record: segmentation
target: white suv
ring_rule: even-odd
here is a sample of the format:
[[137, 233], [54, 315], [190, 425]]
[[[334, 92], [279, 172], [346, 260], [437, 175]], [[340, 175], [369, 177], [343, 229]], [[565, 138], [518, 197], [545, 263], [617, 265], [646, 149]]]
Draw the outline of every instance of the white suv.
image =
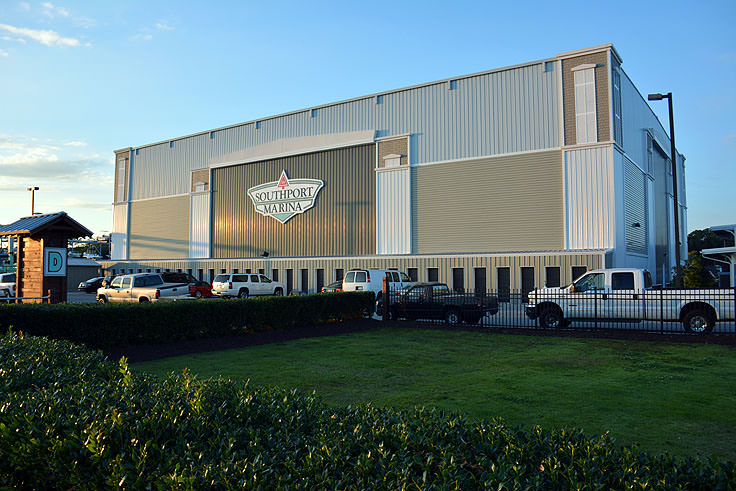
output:
[[16, 273], [2, 273], [0, 276], [0, 297], [15, 297]]
[[212, 284], [212, 293], [218, 296], [226, 298], [233, 297], [245, 298], [256, 295], [268, 295], [281, 296], [284, 292], [284, 286], [282, 283], [273, 281], [264, 275], [260, 274], [221, 274], [216, 276]]
[[343, 280], [343, 291], [347, 292], [354, 291], [373, 291], [378, 298], [383, 289], [383, 277], [387, 278], [390, 291], [397, 291], [415, 284], [406, 273], [396, 270], [368, 269], [355, 269], [348, 271]]

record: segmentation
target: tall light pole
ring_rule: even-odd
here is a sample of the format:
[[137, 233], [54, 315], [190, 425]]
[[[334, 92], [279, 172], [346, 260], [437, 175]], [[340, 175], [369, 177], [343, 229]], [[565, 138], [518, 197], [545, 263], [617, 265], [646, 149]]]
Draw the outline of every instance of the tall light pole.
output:
[[[668, 99], [670, 130], [671, 150], [672, 172], [673, 198], [674, 200], [674, 220], [676, 273], [680, 272], [681, 261], [680, 248], [679, 217], [679, 208], [677, 178], [677, 163], [675, 141], [673, 113], [673, 109], [672, 92], [666, 94], [656, 93], [652, 94], [648, 94], [648, 100], [657, 100]], [[679, 286], [679, 274], [676, 277], [676, 286]]]
[[35, 206], [35, 191], [40, 189], [36, 186], [33, 187], [28, 187], [26, 190], [31, 191], [32, 195], [31, 210], [31, 216], [33, 216], [35, 211], [34, 204]]

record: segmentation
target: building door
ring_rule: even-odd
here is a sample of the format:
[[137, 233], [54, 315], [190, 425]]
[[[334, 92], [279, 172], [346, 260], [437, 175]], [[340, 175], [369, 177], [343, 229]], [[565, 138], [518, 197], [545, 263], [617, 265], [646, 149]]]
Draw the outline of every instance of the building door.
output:
[[301, 291], [306, 292], [304, 293], [309, 293], [309, 289], [308, 270], [306, 269], [302, 269], [301, 268], [300, 273], [301, 278], [300, 287]]
[[497, 270], [497, 292], [498, 298], [500, 302], [510, 302], [510, 269], [507, 267], [498, 267]]
[[474, 268], [474, 290], [476, 294], [484, 294], [486, 291], [486, 268]]
[[286, 276], [286, 284], [287, 296], [293, 289], [293, 269], [287, 269], [285, 270]]
[[521, 267], [521, 303], [528, 303], [528, 295], [534, 288], [534, 267]]
[[460, 293], [464, 292], [464, 268], [452, 268], [453, 282], [452, 287], [454, 292]]
[[317, 292], [321, 292], [322, 288], [324, 285], [324, 269], [317, 269], [316, 272], [316, 290]]
[[571, 277], [572, 282], [574, 282], [584, 274], [588, 271], [586, 266], [573, 266], [572, 269], [572, 279]]
[[556, 266], [549, 266], [551, 267], [546, 267], [545, 272], [545, 287], [557, 287], [561, 286], [560, 279], [560, 267]]

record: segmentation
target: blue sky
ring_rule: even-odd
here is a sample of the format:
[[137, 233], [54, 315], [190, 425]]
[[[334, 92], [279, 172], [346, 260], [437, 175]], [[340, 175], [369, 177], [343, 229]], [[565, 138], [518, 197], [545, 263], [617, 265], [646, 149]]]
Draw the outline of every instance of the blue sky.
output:
[[[36, 212], [64, 211], [97, 233], [111, 230], [113, 186], [113, 149], [140, 145], [298, 109], [377, 92], [550, 57], [562, 52], [612, 42], [623, 59], [623, 68], [642, 93], [673, 91], [677, 147], [685, 155], [689, 230], [736, 222], [736, 78], [736, 2], [485, 2], [286, 2], [81, 1], [27, 2], [0, 0], [0, 223], [9, 223], [30, 213], [30, 186], [38, 186]], [[667, 103], [663, 101], [651, 103], [664, 126], [668, 128]]]

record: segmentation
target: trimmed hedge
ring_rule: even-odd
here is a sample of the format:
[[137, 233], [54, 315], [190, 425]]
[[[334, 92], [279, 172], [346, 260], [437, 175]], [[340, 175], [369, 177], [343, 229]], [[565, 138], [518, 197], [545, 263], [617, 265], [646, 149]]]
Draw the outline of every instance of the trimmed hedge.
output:
[[281, 389], [252, 387], [248, 383], [219, 379], [199, 380], [186, 372], [160, 379], [130, 372], [123, 358], [118, 367], [98, 354], [65, 342], [9, 334], [0, 339], [0, 485], [15, 488], [97, 489], [101, 488], [266, 489], [656, 489], [732, 489], [736, 484], [734, 464], [703, 458], [678, 459], [667, 455], [653, 457], [633, 447], [618, 448], [607, 435], [590, 440], [577, 430], [546, 431], [538, 427], [528, 431], [511, 428], [497, 420], [474, 422], [455, 415], [421, 409], [402, 411], [365, 406], [329, 409], [312, 396]]
[[313, 325], [334, 320], [342, 320], [361, 317], [364, 313], [373, 311], [374, 297], [370, 291], [281, 297], [259, 297], [242, 300], [187, 300], [174, 302], [102, 304], [0, 304], [0, 329], [5, 330], [11, 328], [28, 334], [68, 340], [95, 348], [132, 344], [152, 344], [178, 340], [227, 336], [252, 331]]

